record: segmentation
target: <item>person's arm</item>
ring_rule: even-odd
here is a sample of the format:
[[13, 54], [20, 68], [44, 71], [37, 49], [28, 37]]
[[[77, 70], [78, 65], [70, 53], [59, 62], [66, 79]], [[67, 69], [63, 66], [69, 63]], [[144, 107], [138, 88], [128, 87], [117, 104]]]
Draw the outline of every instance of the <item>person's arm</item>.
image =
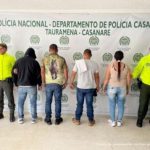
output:
[[64, 69], [64, 73], [65, 81], [63, 87], [64, 88], [66, 88], [68, 80], [68, 68], [67, 65]]
[[132, 77], [130, 69], [129, 70], [127, 76], [127, 95], [129, 92], [129, 90], [131, 82]]
[[73, 89], [74, 89], [75, 85], [74, 87], [74, 82], [78, 69], [76, 63], [75, 64], [72, 71], [70, 79], [70, 88]]
[[15, 65], [16, 61], [15, 57], [11, 57], [11, 63], [12, 69], [14, 65]]
[[45, 66], [41, 66], [41, 74], [42, 80], [42, 84], [45, 84]]
[[38, 89], [40, 90], [42, 86], [41, 87], [42, 83], [41, 73], [41, 69], [40, 66], [38, 62], [36, 62], [36, 68], [37, 70], [36, 75], [37, 79]]
[[12, 68], [12, 73], [11, 71], [13, 81], [16, 87], [17, 85], [18, 87], [17, 83], [18, 81], [18, 77], [17, 73], [18, 75], [17, 63], [17, 61]]
[[99, 71], [99, 67], [97, 63], [95, 63], [94, 68], [95, 66], [94, 77], [95, 82], [96, 86], [96, 91], [98, 92], [100, 88], [100, 80]]
[[43, 85], [45, 86], [45, 69], [44, 58], [42, 61], [41, 68], [41, 72], [42, 84]]
[[110, 66], [109, 64], [106, 70], [105, 77], [103, 85], [103, 88], [102, 88], [104, 92], [106, 91], [106, 87], [110, 79], [110, 74], [111, 76], [110, 71]]
[[141, 58], [141, 59], [138, 64], [134, 69], [132, 75], [133, 80], [134, 79], [139, 77], [142, 71], [144, 64], [144, 59]]
[[99, 83], [100, 85], [100, 78], [99, 73], [94, 73], [95, 82], [96, 84], [96, 88], [97, 92], [98, 92], [100, 88]]
[[64, 58], [64, 67], [63, 65], [64, 72], [64, 76], [65, 80], [63, 85], [63, 89], [66, 88], [68, 80], [68, 67], [66, 62]]
[[73, 89], [74, 89], [75, 85], [74, 87], [74, 82], [77, 72], [73, 71], [72, 72], [70, 79], [70, 88]]

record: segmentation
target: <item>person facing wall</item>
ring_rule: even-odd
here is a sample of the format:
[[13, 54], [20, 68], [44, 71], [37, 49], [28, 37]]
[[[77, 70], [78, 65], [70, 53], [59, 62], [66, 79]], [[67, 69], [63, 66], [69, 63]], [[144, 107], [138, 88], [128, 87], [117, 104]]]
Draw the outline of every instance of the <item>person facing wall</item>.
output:
[[[131, 79], [131, 75], [129, 67], [124, 63], [123, 64], [122, 60], [124, 57], [124, 55], [122, 51], [116, 51], [114, 56], [115, 60], [109, 64], [106, 70], [106, 73], [103, 85], [103, 91], [105, 92], [107, 86], [107, 93], [109, 101], [109, 112], [111, 120], [109, 120], [109, 122], [113, 128], [114, 127], [116, 126], [116, 118], [117, 120], [117, 126], [119, 126], [119, 128], [122, 124], [124, 112], [124, 108], [125, 100], [126, 96], [129, 92], [130, 83]], [[117, 119], [115, 113], [116, 109], [116, 104], [118, 107], [118, 114]]]
[[58, 48], [56, 44], [52, 44], [49, 46], [49, 50], [50, 54], [43, 59], [41, 66], [42, 80], [43, 84], [45, 87], [46, 96], [45, 111], [46, 114], [45, 121], [48, 125], [51, 125], [52, 123], [51, 119], [52, 115], [52, 112], [51, 107], [53, 95], [54, 95], [55, 99], [55, 124], [58, 125], [63, 121], [63, 118], [61, 116], [61, 103], [62, 91], [65, 87], [66, 89], [68, 78], [68, 68], [66, 62], [64, 58], [58, 55]]
[[77, 89], [76, 94], [77, 92], [77, 106], [75, 114], [75, 118], [72, 119], [73, 123], [77, 124], [75, 125], [80, 125], [80, 122], [83, 110], [84, 99], [86, 99], [87, 113], [87, 114], [89, 121], [89, 125], [92, 126], [95, 124], [94, 116], [93, 103], [93, 96], [96, 96], [96, 92], [100, 91], [99, 90], [99, 68], [96, 62], [95, 62], [91, 60], [92, 54], [91, 50], [90, 49], [86, 49], [83, 54], [83, 59], [76, 61], [72, 72], [70, 84], [70, 88], [73, 89], [74, 87], [74, 82], [76, 74], [77, 76]]
[[38, 89], [41, 89], [42, 82], [41, 77], [41, 69], [39, 63], [35, 60], [36, 58], [35, 50], [32, 48], [28, 48], [23, 58], [18, 59], [13, 67], [13, 72], [12, 70], [14, 81], [16, 86], [18, 86], [18, 123], [20, 124], [24, 123], [24, 105], [27, 95], [29, 95], [30, 102], [31, 108], [31, 121], [32, 123], [36, 123], [37, 119], [37, 86], [38, 84]]

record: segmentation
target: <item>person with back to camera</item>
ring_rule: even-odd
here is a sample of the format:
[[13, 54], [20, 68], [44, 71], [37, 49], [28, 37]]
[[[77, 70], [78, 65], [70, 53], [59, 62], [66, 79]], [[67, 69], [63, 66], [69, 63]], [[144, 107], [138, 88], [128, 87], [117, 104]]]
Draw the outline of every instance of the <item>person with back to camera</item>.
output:
[[46, 114], [45, 121], [48, 125], [51, 125], [52, 123], [52, 119], [51, 121], [52, 115], [52, 110], [51, 108], [53, 95], [54, 95], [55, 101], [55, 124], [58, 125], [63, 122], [63, 118], [61, 116], [61, 104], [62, 92], [65, 87], [66, 89], [68, 78], [68, 69], [66, 61], [63, 57], [58, 54], [58, 48], [56, 44], [52, 44], [49, 46], [49, 50], [50, 54], [43, 59], [42, 62], [41, 66], [42, 82], [45, 87], [46, 96], [45, 111]]
[[31, 121], [33, 124], [36, 123], [37, 119], [37, 85], [39, 90], [41, 89], [42, 82], [41, 77], [41, 69], [39, 64], [36, 60], [36, 56], [35, 51], [33, 48], [28, 48], [23, 58], [18, 59], [13, 67], [13, 68], [12, 72], [15, 85], [18, 87], [18, 122], [19, 124], [23, 124], [24, 122], [24, 105], [27, 95], [29, 95], [30, 102], [31, 108], [31, 115], [32, 119]]
[[94, 115], [93, 102], [93, 97], [97, 95], [97, 93], [99, 90], [100, 79], [99, 74], [99, 68], [97, 63], [92, 60], [91, 61], [92, 53], [90, 49], [86, 49], [83, 54], [83, 59], [79, 60], [76, 61], [72, 71], [71, 79], [70, 84], [70, 88], [73, 89], [74, 89], [74, 82], [76, 75], [78, 76], [77, 79], [77, 105], [75, 114], [75, 118], [72, 119], [73, 123], [77, 125], [80, 125], [81, 122], [80, 122], [83, 111], [84, 98], [86, 101], [87, 114], [89, 122], [89, 126], [93, 126], [95, 123]]
[[143, 121], [147, 113], [150, 99], [150, 54], [147, 55], [143, 57], [142, 57], [137, 66], [135, 67], [133, 72], [132, 75], [134, 79], [137, 78], [141, 79], [140, 80], [141, 85], [140, 88], [139, 106], [138, 113], [137, 126], [138, 127], [142, 127], [143, 125]]
[[[122, 126], [124, 111], [124, 107], [126, 95], [129, 93], [130, 82], [131, 80], [131, 75], [129, 67], [124, 63], [123, 64], [122, 60], [124, 57], [124, 55], [122, 51], [116, 51], [114, 57], [115, 59], [116, 60], [109, 64], [106, 70], [106, 73], [103, 86], [103, 91], [105, 92], [107, 86], [107, 93], [109, 101], [109, 108], [110, 120], [108, 120], [112, 127], [119, 126], [119, 127]], [[115, 114], [116, 108], [116, 104], [118, 108], [117, 125], [116, 122], [116, 118]]]

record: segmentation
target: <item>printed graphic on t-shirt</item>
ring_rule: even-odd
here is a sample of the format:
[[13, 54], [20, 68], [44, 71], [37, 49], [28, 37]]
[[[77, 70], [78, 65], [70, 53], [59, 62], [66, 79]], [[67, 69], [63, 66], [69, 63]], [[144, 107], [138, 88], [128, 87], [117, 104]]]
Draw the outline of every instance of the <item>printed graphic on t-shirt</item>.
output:
[[50, 64], [50, 66], [49, 70], [51, 74], [51, 76], [53, 80], [57, 79], [58, 67], [56, 60], [53, 59]]
[[59, 56], [60, 55], [57, 55], [51, 54], [47, 56], [43, 59], [43, 63], [45, 67], [45, 76], [46, 84], [53, 83], [60, 84], [61, 86], [64, 82], [64, 70], [67, 66], [66, 65], [65, 60], [64, 58]]

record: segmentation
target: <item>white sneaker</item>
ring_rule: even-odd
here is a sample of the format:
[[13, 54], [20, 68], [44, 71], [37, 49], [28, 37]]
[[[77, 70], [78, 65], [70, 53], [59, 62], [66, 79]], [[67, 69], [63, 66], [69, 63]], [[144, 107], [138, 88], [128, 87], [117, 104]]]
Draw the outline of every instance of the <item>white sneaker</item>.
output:
[[19, 124], [23, 124], [24, 123], [24, 119], [23, 118], [19, 118], [18, 121]]
[[117, 121], [117, 126], [120, 127], [122, 126], [122, 122], [121, 121]]
[[32, 119], [31, 122], [33, 124], [37, 123], [36, 122], [36, 119]]
[[116, 122], [109, 119], [108, 121], [111, 127], [115, 127], [116, 126]]

